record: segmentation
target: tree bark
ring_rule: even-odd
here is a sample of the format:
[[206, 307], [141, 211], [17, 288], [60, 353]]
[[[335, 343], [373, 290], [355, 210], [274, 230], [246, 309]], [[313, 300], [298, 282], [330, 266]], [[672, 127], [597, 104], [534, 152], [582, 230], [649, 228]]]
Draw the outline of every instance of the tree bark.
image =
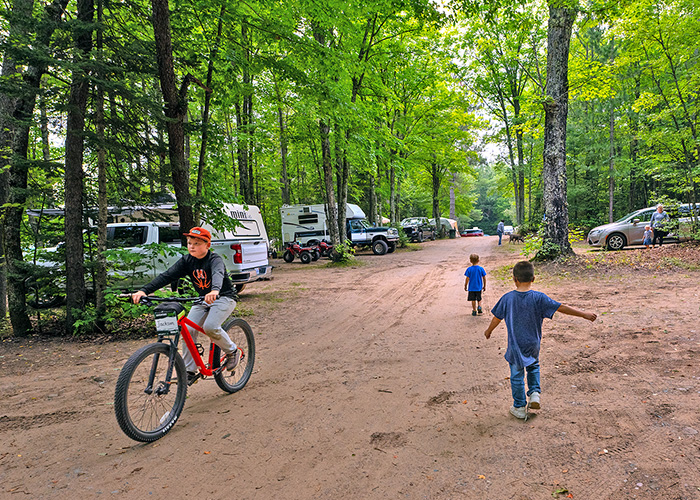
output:
[[[101, 84], [97, 84], [95, 98], [95, 121], [97, 140], [98, 200], [97, 233], [97, 262], [95, 286], [96, 294], [96, 302], [97, 324], [98, 329], [104, 331], [106, 310], [105, 295], [107, 276], [107, 264], [105, 254], [107, 247], [107, 227], [108, 213], [105, 134], [104, 111], [104, 91]], [[102, 28], [103, 10], [103, 0], [97, 0], [97, 19], [99, 27], [96, 34], [96, 42], [97, 56], [99, 63], [103, 62], [102, 52], [103, 46], [103, 32]], [[100, 81], [104, 78], [103, 72], [100, 69]]]
[[[47, 71], [48, 62], [44, 59], [34, 59], [27, 66], [22, 76], [22, 93], [15, 101], [12, 114], [12, 121], [15, 125], [12, 141], [12, 154], [7, 187], [7, 200], [10, 205], [6, 210], [4, 223], [5, 252], [7, 269], [8, 305], [14, 335], [24, 335], [32, 331], [26, 308], [26, 289], [22, 265], [23, 259], [20, 235], [20, 231], [27, 198], [27, 188], [29, 164], [27, 157], [30, 127], [36, 100], [43, 74]], [[39, 27], [34, 45], [41, 50], [47, 50], [53, 33], [63, 14], [68, 0], [55, 0], [44, 8], [43, 21]]]
[[185, 157], [185, 139], [184, 122], [187, 111], [187, 93], [188, 85], [193, 79], [188, 73], [178, 91], [174, 69], [169, 8], [168, 0], [152, 0], [152, 7], [153, 11], [152, 22], [154, 31], [156, 54], [160, 83], [165, 105], [166, 126], [168, 133], [168, 149], [174, 190], [177, 201], [180, 224], [180, 230], [184, 233], [194, 226], [194, 218], [191, 195], [189, 189], [189, 171]]
[[74, 43], [77, 50], [73, 61], [77, 68], [73, 72], [68, 105], [65, 151], [65, 214], [66, 284], [66, 334], [73, 334], [73, 324], [76, 319], [75, 311], [83, 311], [85, 299], [84, 252], [83, 229], [83, 166], [85, 113], [90, 86], [89, 78], [84, 65], [88, 58], [92, 48], [92, 23], [94, 15], [94, 7], [93, 0], [77, 0], [77, 24], [74, 31]]
[[223, 17], [225, 10], [225, 4], [222, 4], [219, 16], [216, 39], [210, 53], [208, 64], [206, 83], [204, 108], [202, 112], [202, 122], [201, 143], [197, 174], [196, 195], [196, 207], [194, 215], [194, 221], [198, 224], [201, 219], [201, 208], [202, 200], [204, 171], [206, 160], [206, 154], [209, 126], [210, 105], [212, 92], [211, 87], [214, 64], [214, 60], [217, 54], [222, 33], [223, 23]]
[[274, 79], [274, 84], [277, 100], [278, 117], [280, 132], [280, 146], [281, 166], [282, 188], [282, 204], [290, 204], [290, 182], [288, 174], [288, 141], [282, 97], [277, 80], [278, 79]]
[[543, 197], [545, 212], [545, 225], [542, 248], [536, 257], [543, 259], [555, 258], [560, 255], [568, 255], [573, 253], [568, 240], [568, 211], [566, 177], [566, 127], [568, 108], [568, 57], [572, 28], [578, 12], [575, 8], [566, 7], [550, 3], [549, 11], [548, 36], [546, 99], [544, 104], [545, 118], [543, 165]]
[[333, 245], [339, 245], [340, 239], [338, 224], [338, 218], [336, 201], [334, 193], [333, 172], [333, 167], [331, 159], [330, 130], [330, 126], [322, 120], [319, 120], [319, 128], [321, 141], [322, 163], [326, 196], [326, 206], [327, 224], [330, 238]]
[[[13, 138], [15, 129], [12, 117], [17, 98], [4, 91], [0, 96], [0, 207], [6, 206], [9, 196], [9, 185]], [[22, 43], [17, 39], [30, 30], [26, 23], [32, 18], [33, 0], [15, 0], [12, 7], [12, 11], [9, 17], [8, 43]], [[4, 321], [7, 315], [7, 280], [4, 235], [5, 231], [0, 231], [0, 321]], [[2, 76], [5, 81], [9, 81], [18, 72], [12, 50], [8, 48], [3, 55]], [[5, 214], [0, 212], [0, 220], [2, 227], [6, 223]]]

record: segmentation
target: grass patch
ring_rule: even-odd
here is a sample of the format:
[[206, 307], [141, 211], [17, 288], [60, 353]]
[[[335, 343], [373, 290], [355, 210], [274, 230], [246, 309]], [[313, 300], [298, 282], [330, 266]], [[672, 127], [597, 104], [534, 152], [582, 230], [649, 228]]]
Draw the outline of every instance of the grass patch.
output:
[[360, 261], [353, 257], [353, 258], [349, 259], [345, 261], [335, 262], [329, 262], [322, 267], [334, 269], [343, 268], [351, 268], [364, 266], [365, 264], [364, 262]]
[[254, 316], [255, 314], [253, 309], [251, 308], [242, 307], [238, 304], [236, 308], [234, 311], [233, 316], [236, 317], [245, 317]]

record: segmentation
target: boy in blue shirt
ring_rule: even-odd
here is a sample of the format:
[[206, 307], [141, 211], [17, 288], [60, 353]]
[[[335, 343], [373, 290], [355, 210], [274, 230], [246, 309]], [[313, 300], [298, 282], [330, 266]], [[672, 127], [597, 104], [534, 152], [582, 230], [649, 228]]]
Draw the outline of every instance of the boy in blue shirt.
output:
[[539, 355], [542, 323], [544, 318], [551, 319], [555, 312], [581, 317], [593, 322], [597, 318], [597, 314], [580, 311], [553, 300], [543, 293], [530, 289], [534, 280], [534, 267], [530, 262], [520, 261], [513, 267], [513, 277], [516, 289], [503, 295], [492, 309], [493, 318], [484, 335], [488, 340], [492, 332], [503, 319], [506, 323], [508, 343], [505, 359], [509, 362], [511, 374], [510, 378], [513, 401], [510, 413], [517, 418], [527, 419], [527, 404], [524, 379], [524, 374], [527, 370], [529, 408], [540, 409], [540, 380]]
[[477, 314], [482, 314], [481, 299], [482, 301], [482, 291], [486, 292], [486, 273], [483, 267], [477, 265], [479, 261], [479, 257], [478, 254], [471, 254], [470, 257], [471, 266], [465, 271], [465, 289], [468, 293], [467, 300], [472, 302], [472, 316], [476, 316]]

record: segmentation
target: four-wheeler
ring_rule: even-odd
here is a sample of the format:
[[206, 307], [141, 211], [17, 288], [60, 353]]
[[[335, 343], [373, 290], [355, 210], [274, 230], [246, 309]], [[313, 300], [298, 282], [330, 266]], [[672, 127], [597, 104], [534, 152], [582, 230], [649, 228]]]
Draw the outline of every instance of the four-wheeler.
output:
[[289, 242], [285, 244], [285, 250], [283, 256], [284, 262], [292, 263], [296, 255], [302, 263], [307, 264], [320, 258], [321, 252], [317, 245], [309, 246], [303, 246], [297, 242]]

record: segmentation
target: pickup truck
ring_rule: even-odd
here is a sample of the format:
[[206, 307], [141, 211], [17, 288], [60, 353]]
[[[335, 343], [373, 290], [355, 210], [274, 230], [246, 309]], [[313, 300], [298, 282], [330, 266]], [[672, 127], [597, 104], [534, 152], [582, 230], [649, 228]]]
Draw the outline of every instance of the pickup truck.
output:
[[[136, 288], [143, 285], [168, 268], [182, 255], [181, 247], [179, 223], [155, 222], [129, 222], [108, 224], [107, 229], [108, 248], [113, 249], [118, 248], [127, 250], [136, 255], [143, 255], [142, 259], [129, 259], [133, 263], [126, 272], [119, 273], [119, 278], [115, 284], [120, 287]], [[211, 250], [223, 257], [230, 278], [238, 293], [248, 283], [270, 277], [272, 269], [268, 262], [268, 242], [262, 237], [251, 237], [225, 238], [212, 230]], [[151, 251], [147, 245], [152, 243], [165, 243], [168, 247], [164, 255]]]
[[351, 219], [346, 221], [346, 227], [348, 240], [354, 245], [361, 247], [369, 246], [375, 255], [382, 255], [393, 252], [399, 239], [398, 229], [391, 227], [377, 227], [370, 225], [366, 219]]

